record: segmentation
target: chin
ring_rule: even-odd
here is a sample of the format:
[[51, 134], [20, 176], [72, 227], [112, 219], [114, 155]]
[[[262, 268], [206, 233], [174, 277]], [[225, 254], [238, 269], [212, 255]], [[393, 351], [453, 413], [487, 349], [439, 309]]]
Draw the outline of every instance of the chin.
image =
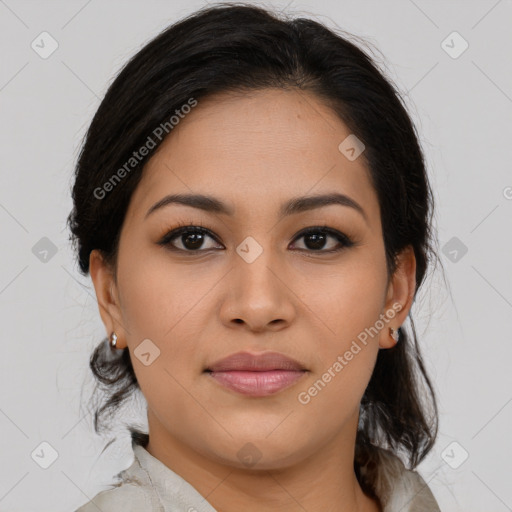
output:
[[268, 430], [258, 436], [253, 430], [252, 435], [238, 437], [231, 431], [234, 437], [229, 439], [222, 448], [222, 452], [218, 452], [220, 445], [216, 444], [210, 455], [219, 462], [227, 466], [257, 472], [265, 470], [276, 470], [285, 469], [301, 462], [308, 455], [303, 455], [302, 450], [298, 450], [295, 436], [287, 435], [285, 440], [277, 437], [272, 440], [268, 437]]

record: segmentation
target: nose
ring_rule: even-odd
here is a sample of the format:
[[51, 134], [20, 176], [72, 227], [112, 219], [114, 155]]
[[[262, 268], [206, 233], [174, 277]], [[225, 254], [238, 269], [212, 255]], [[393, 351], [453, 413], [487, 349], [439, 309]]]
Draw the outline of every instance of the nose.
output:
[[227, 326], [231, 328], [247, 329], [253, 332], [278, 331], [290, 325], [295, 315], [294, 294], [286, 278], [286, 274], [274, 260], [268, 256], [270, 251], [265, 251], [254, 261], [250, 263], [235, 254], [234, 268], [226, 276], [226, 291], [220, 311], [221, 321]]

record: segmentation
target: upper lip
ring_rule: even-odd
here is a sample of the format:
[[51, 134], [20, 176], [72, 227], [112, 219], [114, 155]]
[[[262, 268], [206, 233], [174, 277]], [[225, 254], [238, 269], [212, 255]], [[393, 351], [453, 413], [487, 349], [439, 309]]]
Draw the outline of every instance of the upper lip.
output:
[[279, 370], [300, 371], [307, 370], [304, 366], [295, 360], [277, 352], [268, 352], [257, 354], [253, 354], [249, 352], [238, 352], [215, 362], [207, 367], [205, 371], [215, 371], [215, 372], [236, 370], [241, 371], [262, 371]]

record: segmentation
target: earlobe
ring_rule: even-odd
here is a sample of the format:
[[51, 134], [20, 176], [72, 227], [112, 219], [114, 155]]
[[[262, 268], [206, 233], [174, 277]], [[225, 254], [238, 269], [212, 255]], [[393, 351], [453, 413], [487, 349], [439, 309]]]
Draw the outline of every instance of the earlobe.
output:
[[118, 302], [115, 295], [116, 285], [111, 267], [105, 261], [100, 251], [96, 249], [90, 252], [89, 263], [89, 269], [95, 290], [100, 315], [109, 337], [114, 330], [118, 337], [117, 346], [121, 345], [124, 338], [124, 331], [120, 321], [121, 317], [121, 313]]

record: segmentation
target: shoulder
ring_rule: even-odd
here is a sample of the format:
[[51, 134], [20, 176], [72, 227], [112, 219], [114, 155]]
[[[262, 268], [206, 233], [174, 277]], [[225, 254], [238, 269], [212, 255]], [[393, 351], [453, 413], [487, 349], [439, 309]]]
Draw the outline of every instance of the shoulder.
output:
[[417, 471], [407, 469], [399, 457], [387, 450], [382, 449], [379, 454], [380, 460], [380, 465], [376, 485], [376, 490], [381, 500], [385, 504], [384, 512], [399, 510], [406, 512], [440, 512], [438, 504], [433, 494], [428, 485]]
[[98, 510], [113, 512], [139, 512], [156, 510], [152, 508], [153, 504], [151, 498], [141, 486], [131, 483], [123, 483], [115, 487], [99, 492], [94, 498], [76, 510], [75, 512], [98, 512]]

